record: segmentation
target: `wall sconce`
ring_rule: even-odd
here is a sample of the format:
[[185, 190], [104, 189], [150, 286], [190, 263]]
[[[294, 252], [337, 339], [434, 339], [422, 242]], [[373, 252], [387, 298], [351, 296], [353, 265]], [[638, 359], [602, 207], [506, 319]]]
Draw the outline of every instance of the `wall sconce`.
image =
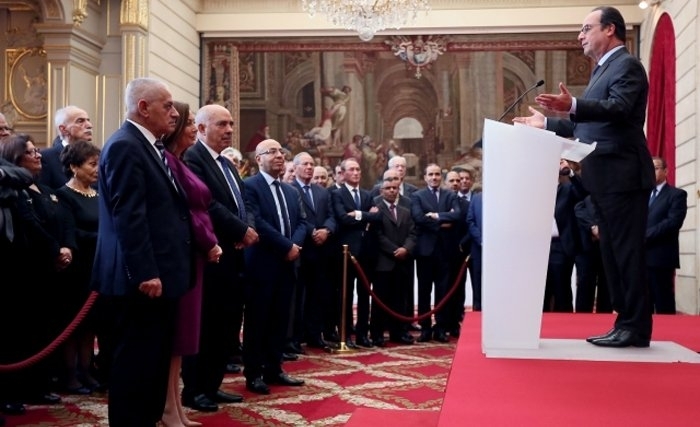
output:
[[664, 0], [652, 0], [646, 1], [648, 0], [641, 0], [638, 5], [640, 9], [646, 9], [650, 6], [654, 6], [659, 4]]

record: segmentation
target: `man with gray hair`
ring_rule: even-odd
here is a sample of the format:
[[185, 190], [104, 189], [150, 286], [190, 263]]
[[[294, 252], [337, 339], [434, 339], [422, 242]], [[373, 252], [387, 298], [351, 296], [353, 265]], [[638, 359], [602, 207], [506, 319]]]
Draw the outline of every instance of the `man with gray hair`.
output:
[[405, 182], [405, 178], [407, 167], [407, 162], [405, 157], [401, 156], [393, 156], [388, 162], [388, 168], [393, 169], [399, 172], [399, 176], [401, 180], [399, 187], [399, 194], [403, 196], [410, 197], [412, 193], [413, 193], [419, 189], [415, 185]]
[[52, 147], [41, 150], [42, 172], [39, 179], [41, 183], [55, 189], [62, 187], [68, 179], [64, 173], [63, 166], [60, 160], [60, 155], [66, 146], [76, 141], [81, 140], [92, 142], [92, 132], [93, 126], [89, 117], [86, 111], [76, 106], [70, 105], [60, 109], [56, 112], [54, 120], [58, 135]]
[[13, 130], [8, 124], [7, 120], [4, 114], [0, 113], [0, 139], [1, 139], [12, 134]]
[[165, 159], [160, 138], [174, 131], [179, 116], [167, 86], [162, 81], [139, 77], [128, 84], [125, 91], [127, 119], [105, 144], [99, 163], [99, 225], [91, 288], [99, 293], [110, 306], [109, 318], [115, 349], [110, 375], [108, 411], [109, 425], [115, 427], [154, 426], [161, 418], [165, 405], [178, 299], [191, 288], [193, 249], [188, 204]]

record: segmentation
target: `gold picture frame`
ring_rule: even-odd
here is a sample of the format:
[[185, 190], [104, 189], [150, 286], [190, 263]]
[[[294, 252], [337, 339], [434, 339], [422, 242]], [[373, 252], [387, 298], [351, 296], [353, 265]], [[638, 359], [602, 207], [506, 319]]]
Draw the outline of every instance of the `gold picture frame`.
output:
[[47, 116], [48, 108], [48, 78], [47, 71], [48, 65], [46, 51], [41, 48], [24, 48], [20, 49], [6, 49], [6, 91], [13, 106], [22, 116], [31, 119], [42, 119]]

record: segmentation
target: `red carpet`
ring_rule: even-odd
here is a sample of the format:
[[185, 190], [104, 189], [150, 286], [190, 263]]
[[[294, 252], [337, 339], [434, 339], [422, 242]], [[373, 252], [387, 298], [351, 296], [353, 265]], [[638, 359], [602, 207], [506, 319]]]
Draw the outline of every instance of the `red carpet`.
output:
[[[681, 363], [644, 363], [487, 359], [481, 352], [481, 328], [479, 315], [470, 315], [465, 323], [448, 381], [448, 385], [439, 420], [439, 426], [463, 426], [467, 424], [481, 426], [657, 426], [661, 425], [688, 426], [700, 425], [698, 402], [700, 394], [700, 365]], [[542, 338], [583, 338], [607, 331], [613, 322], [613, 315], [587, 314], [544, 314]], [[700, 316], [654, 316], [654, 341], [674, 341], [695, 351], [700, 350]]]

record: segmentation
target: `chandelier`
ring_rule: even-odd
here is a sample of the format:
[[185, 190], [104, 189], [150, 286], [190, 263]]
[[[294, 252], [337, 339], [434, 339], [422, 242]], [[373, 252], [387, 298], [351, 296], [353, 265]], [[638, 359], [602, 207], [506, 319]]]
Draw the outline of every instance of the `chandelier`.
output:
[[361, 40], [368, 41], [372, 39], [376, 32], [388, 28], [398, 29], [411, 23], [416, 19], [418, 12], [427, 12], [430, 8], [427, 0], [302, 0], [302, 8], [312, 17], [317, 13], [325, 14], [334, 25], [358, 32]]

